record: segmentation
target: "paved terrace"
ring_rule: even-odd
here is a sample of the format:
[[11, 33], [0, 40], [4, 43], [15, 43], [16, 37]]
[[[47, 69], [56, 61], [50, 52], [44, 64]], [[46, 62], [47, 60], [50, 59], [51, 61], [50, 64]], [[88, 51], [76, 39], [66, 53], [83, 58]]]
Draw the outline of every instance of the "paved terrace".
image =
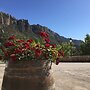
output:
[[[59, 66], [53, 65], [53, 71], [54, 75], [53, 73], [55, 79], [56, 89], [57, 90], [90, 90], [90, 63], [60, 63], [62, 64], [57, 65]], [[5, 65], [4, 64], [0, 64], [0, 86], [1, 88], [2, 81], [4, 70]]]

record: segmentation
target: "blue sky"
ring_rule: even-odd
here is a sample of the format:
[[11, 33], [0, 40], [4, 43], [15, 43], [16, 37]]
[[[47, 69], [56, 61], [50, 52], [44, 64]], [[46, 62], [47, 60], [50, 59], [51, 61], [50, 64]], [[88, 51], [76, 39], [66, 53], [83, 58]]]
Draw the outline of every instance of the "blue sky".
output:
[[58, 33], [59, 35], [64, 36], [68, 38], [79, 39], [84, 40], [86, 34], [90, 34], [90, 0], [0, 0], [0, 11], [3, 11], [12, 15], [13, 16], [14, 16], [18, 19], [28, 19], [30, 24], [40, 24], [46, 26], [52, 30]]

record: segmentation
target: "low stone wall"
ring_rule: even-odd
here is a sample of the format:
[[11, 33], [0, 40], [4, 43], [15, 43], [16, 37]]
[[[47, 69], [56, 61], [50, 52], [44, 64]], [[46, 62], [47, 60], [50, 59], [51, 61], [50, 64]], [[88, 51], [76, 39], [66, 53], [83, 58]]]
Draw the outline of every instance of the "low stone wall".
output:
[[90, 62], [90, 56], [67, 56], [69, 57], [65, 57], [60, 61], [63, 62]]

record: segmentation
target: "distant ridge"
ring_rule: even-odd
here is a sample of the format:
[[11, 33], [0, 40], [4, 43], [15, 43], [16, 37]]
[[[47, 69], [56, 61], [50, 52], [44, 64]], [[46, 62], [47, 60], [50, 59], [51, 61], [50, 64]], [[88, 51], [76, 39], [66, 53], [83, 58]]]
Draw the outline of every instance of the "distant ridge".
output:
[[[28, 20], [23, 19], [19, 19], [19, 20], [14, 17], [13, 17], [10, 15], [3, 12], [0, 12], [0, 36], [1, 34], [0, 40], [3, 41], [2, 39], [2, 35], [7, 34], [5, 35], [9, 36], [13, 34], [20, 35], [18, 36], [23, 37], [30, 38], [30, 37], [34, 39], [40, 39], [38, 34], [40, 31], [44, 31], [48, 33], [52, 42], [50, 43], [54, 43], [58, 44], [64, 42], [68, 42], [71, 40], [68, 38], [63, 37], [65, 36], [61, 36], [57, 33], [51, 30], [47, 27], [39, 25], [40, 24], [34, 25], [30, 25], [28, 21]], [[78, 47], [82, 42], [83, 41], [79, 40], [72, 39], [72, 41], [74, 44], [74, 45]]]

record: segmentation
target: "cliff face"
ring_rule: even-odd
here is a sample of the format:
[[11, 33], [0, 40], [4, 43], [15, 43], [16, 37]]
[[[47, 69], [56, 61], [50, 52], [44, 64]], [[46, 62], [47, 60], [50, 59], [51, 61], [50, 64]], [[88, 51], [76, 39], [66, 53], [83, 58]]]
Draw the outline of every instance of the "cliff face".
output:
[[6, 25], [7, 26], [16, 22], [16, 19], [10, 15], [2, 12], [0, 12], [0, 25]]
[[[2, 34], [7, 34], [7, 36], [11, 36], [9, 35], [14, 34], [21, 36], [22, 37], [26, 37], [30, 38], [30, 37], [34, 39], [39, 39], [39, 35], [37, 34], [41, 31], [44, 31], [48, 33], [52, 42], [50, 43], [56, 43], [56, 44], [64, 42], [69, 42], [69, 38], [64, 38], [66, 37], [61, 36], [58, 34], [54, 32], [48, 28], [44, 26], [38, 25], [40, 24], [34, 25], [30, 25], [28, 21], [29, 20], [21, 19], [19, 20], [15, 18], [8, 14], [1, 12], [0, 13], [0, 34], [2, 37]], [[82, 41], [80, 40], [72, 40], [75, 45], [78, 46], [80, 45]]]

